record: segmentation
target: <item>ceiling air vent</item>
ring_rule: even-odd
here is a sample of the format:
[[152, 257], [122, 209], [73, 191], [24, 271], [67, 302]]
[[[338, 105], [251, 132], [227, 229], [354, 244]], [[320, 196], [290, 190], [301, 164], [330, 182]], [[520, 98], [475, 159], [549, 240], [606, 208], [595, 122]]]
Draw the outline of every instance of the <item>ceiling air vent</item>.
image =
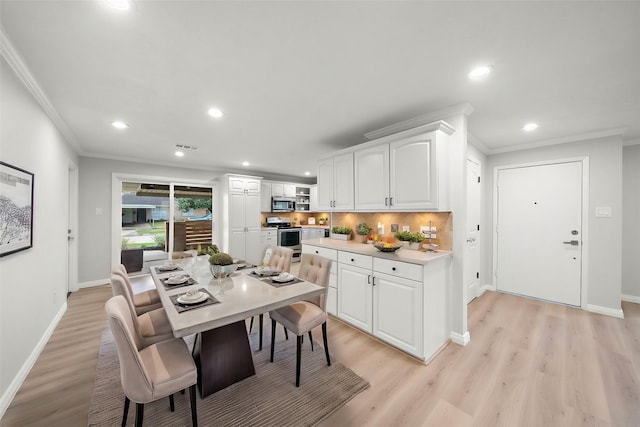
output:
[[190, 145], [180, 144], [176, 144], [176, 148], [183, 150], [186, 150], [195, 151], [199, 150], [199, 147]]

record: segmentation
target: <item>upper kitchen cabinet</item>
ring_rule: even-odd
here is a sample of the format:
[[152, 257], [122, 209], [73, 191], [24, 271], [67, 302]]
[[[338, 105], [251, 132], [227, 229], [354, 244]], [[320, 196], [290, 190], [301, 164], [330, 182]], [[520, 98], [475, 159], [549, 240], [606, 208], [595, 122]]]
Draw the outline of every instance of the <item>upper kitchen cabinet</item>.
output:
[[261, 197], [260, 208], [261, 212], [271, 212], [272, 206], [272, 195], [271, 191], [272, 185], [270, 182], [264, 181], [261, 184]]
[[318, 167], [317, 184], [318, 198], [317, 209], [321, 211], [352, 211], [354, 208], [354, 194], [353, 153], [348, 153], [318, 162]]
[[296, 199], [296, 205], [295, 211], [310, 211], [311, 201], [310, 187], [306, 186], [296, 185], [295, 189]]
[[228, 177], [228, 188], [230, 192], [246, 192], [251, 193], [260, 194], [261, 186], [261, 179], [245, 176], [225, 175], [225, 177]]
[[396, 210], [401, 211], [426, 210], [450, 210], [448, 183], [448, 136], [454, 132], [453, 128], [445, 122], [440, 121], [375, 140], [365, 144], [354, 152], [354, 161], [355, 211], [366, 211]]
[[271, 193], [272, 197], [287, 197], [296, 198], [296, 188], [295, 184], [288, 184], [279, 182], [271, 183]]

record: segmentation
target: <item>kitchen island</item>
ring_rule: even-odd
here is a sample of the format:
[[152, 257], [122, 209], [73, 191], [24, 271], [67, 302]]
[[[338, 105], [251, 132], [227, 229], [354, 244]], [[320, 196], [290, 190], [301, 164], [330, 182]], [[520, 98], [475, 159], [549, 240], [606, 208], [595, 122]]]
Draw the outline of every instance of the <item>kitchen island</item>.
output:
[[425, 362], [429, 361], [448, 343], [451, 330], [449, 317], [450, 297], [450, 275], [452, 254], [446, 251], [436, 252], [424, 252], [402, 248], [394, 253], [379, 252], [373, 245], [327, 238], [303, 241], [302, 253], [314, 253], [333, 260], [327, 306], [328, 312], [338, 318]]

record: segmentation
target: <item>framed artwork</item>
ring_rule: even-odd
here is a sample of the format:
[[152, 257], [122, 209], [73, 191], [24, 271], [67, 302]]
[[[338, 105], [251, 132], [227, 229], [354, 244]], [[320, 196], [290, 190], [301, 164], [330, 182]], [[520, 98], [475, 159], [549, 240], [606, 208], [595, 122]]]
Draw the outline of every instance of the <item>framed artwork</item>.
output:
[[0, 162], [0, 257], [31, 248], [33, 244], [33, 188], [34, 174], [1, 161]]

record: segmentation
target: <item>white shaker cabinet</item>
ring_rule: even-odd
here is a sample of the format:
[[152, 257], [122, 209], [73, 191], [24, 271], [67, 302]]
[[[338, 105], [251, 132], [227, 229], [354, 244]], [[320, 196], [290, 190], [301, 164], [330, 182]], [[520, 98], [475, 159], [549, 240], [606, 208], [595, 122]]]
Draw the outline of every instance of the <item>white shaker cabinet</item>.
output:
[[261, 201], [260, 212], [271, 212], [272, 208], [272, 200], [271, 187], [271, 183], [267, 182], [262, 182], [260, 189], [261, 197]]
[[352, 211], [354, 208], [354, 186], [353, 163], [353, 153], [348, 153], [318, 162], [317, 190], [318, 192], [317, 205], [317, 209], [321, 211]]
[[375, 140], [365, 144], [354, 152], [354, 164], [355, 210], [365, 211], [394, 210], [404, 211], [419, 210], [449, 210], [448, 145], [448, 137], [454, 130], [445, 122], [440, 121], [435, 123]]
[[223, 251], [229, 253], [232, 257], [245, 260], [253, 264], [259, 265], [262, 261], [261, 257], [260, 232], [261, 228], [260, 219], [260, 209], [261, 199], [259, 178], [231, 175], [223, 175], [220, 179], [220, 195], [217, 207], [221, 221], [219, 221], [219, 240]]

